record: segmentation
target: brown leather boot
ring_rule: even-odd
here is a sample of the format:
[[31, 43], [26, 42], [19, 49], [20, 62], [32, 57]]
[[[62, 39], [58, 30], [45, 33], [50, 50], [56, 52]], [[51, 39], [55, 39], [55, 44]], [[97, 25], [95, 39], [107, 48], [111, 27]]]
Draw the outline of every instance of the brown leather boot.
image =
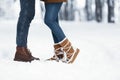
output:
[[16, 47], [16, 51], [14, 61], [21, 61], [26, 62], [30, 62], [34, 60], [41, 60], [39, 58], [33, 57], [30, 51], [30, 50], [25, 47]]
[[62, 51], [61, 46], [59, 44], [55, 44], [54, 47], [54, 52], [55, 52], [54, 56], [46, 60], [56, 60], [58, 63], [60, 59], [61, 61], [64, 57], [64, 51]]
[[68, 39], [66, 37], [64, 40], [59, 43], [62, 47], [64, 52], [65, 52], [66, 56], [66, 61], [64, 62], [69, 63], [73, 63], [77, 56], [80, 51], [78, 48], [74, 49], [72, 45]]

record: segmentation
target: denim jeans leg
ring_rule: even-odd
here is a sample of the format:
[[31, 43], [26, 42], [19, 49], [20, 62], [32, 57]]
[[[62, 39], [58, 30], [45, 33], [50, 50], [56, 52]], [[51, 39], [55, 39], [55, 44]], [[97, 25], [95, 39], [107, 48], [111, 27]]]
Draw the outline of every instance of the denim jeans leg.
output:
[[[53, 32], [52, 31], [52, 35], [54, 43], [58, 43], [59, 41], [56, 36], [55, 36]], [[59, 21], [57, 16], [56, 21], [59, 26]]]
[[44, 20], [46, 25], [51, 29], [53, 36], [54, 42], [57, 43], [61, 41], [65, 38], [65, 35], [59, 24], [57, 20], [59, 19], [57, 19], [58, 17], [58, 13], [62, 5], [62, 1], [61, 3], [45, 3], [45, 8], [46, 10], [45, 15], [45, 19]]
[[29, 29], [30, 24], [33, 18], [34, 18], [35, 12], [35, 0], [20, 0], [20, 4], [21, 10], [19, 16], [18, 22], [17, 25], [17, 29], [16, 42], [17, 46], [23, 47], [27, 47], [27, 40]]

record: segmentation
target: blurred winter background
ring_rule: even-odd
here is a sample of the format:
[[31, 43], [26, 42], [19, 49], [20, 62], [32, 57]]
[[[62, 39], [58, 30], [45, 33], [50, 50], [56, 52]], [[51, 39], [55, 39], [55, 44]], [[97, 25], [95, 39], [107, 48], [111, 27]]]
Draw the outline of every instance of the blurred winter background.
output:
[[[115, 23], [113, 22], [117, 23], [120, 22], [120, 0], [70, 0], [66, 3], [64, 3], [61, 9], [59, 16], [61, 20], [70, 21], [83, 21], [81, 22], [85, 21], [89, 21], [104, 22]], [[20, 9], [19, 6], [19, 0], [0, 0], [0, 19], [15, 19], [19, 16], [18, 15]], [[44, 11], [44, 4], [42, 2], [38, 1], [36, 1], [37, 8], [36, 6], [37, 11], [42, 12], [40, 13], [44, 13], [45, 9]], [[37, 12], [37, 16], [41, 16], [43, 15]]]
[[44, 7], [44, 3], [39, 1], [40, 0], [36, 0], [36, 14], [34, 20], [32, 21], [29, 33], [28, 45], [31, 51], [34, 56], [40, 57], [41, 61], [35, 61], [31, 63], [27, 63], [15, 62], [13, 60], [16, 48], [16, 41], [15, 43], [16, 35], [16, 27], [20, 9], [19, 2], [19, 0], [0, 0], [0, 80], [120, 80], [120, 0], [68, 0], [68, 2], [63, 4], [63, 5], [59, 14], [59, 17], [61, 25], [65, 33], [70, 40], [74, 46], [78, 47], [81, 51], [76, 60], [73, 64], [68, 64], [70, 65], [60, 62], [45, 62], [44, 60], [54, 55], [53, 48], [53, 42], [50, 30], [47, 27], [44, 23], [43, 20], [45, 10]]

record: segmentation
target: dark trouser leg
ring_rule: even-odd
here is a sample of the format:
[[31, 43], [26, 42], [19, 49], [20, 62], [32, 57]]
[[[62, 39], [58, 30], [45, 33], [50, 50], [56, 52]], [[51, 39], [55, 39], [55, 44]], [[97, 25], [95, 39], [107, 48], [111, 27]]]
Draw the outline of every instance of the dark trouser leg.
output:
[[34, 18], [35, 12], [35, 0], [20, 0], [20, 5], [21, 9], [18, 22], [17, 27], [17, 31], [16, 42], [17, 46], [22, 47], [27, 47], [27, 40], [29, 29], [30, 24], [33, 18]]

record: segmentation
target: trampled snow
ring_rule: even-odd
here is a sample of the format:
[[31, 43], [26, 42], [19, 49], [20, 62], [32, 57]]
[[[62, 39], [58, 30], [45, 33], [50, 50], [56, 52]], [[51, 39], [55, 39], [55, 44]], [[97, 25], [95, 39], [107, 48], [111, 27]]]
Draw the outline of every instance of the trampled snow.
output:
[[79, 47], [81, 51], [76, 60], [73, 64], [67, 64], [60, 62], [54, 62], [56, 61], [50, 62], [46, 62], [45, 59], [49, 58], [54, 55], [53, 50], [53, 42], [51, 32], [47, 27], [42, 21], [33, 21], [31, 25], [29, 33], [28, 44], [29, 48], [34, 56], [38, 57], [42, 60], [38, 61], [34, 61], [30, 63], [18, 62], [14, 62], [13, 60], [15, 52], [16, 46], [15, 40], [16, 38], [16, 28], [17, 20], [7, 21], [1, 20], [0, 23], [0, 80], [120, 80], [120, 25], [118, 24], [97, 23], [91, 22], [83, 22], [85, 23], [79, 22], [63, 22], [65, 21], [60, 22], [63, 29], [66, 35], [75, 47]]

